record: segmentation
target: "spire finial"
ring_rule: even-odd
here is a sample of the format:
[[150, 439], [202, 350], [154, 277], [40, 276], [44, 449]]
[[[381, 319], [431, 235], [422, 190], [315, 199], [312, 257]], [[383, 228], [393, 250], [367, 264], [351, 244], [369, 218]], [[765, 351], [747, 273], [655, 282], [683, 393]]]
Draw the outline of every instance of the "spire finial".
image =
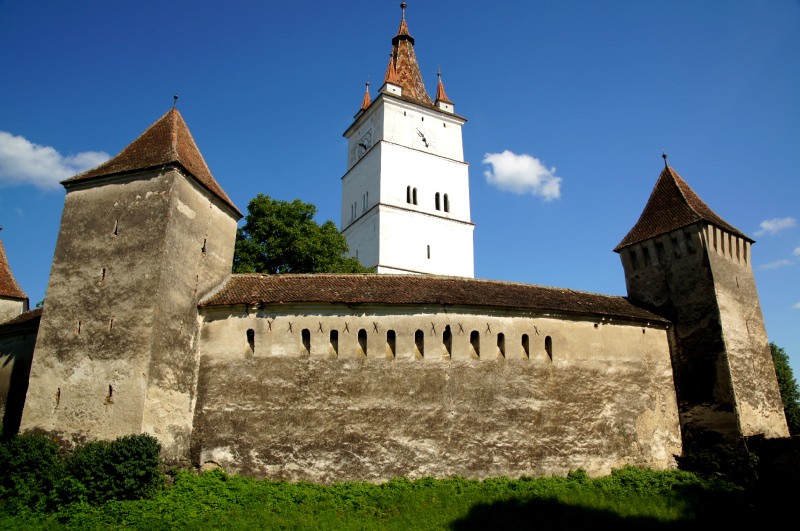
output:
[[665, 167], [668, 167], [667, 159], [667, 155], [665, 151], [662, 151], [662, 157], [664, 161], [665, 165]]
[[174, 101], [173, 102], [173, 109], [175, 109], [177, 104], [178, 97], [179, 97], [177, 93], [173, 96]]
[[402, 18], [404, 21], [405, 17], [405, 10], [407, 6], [407, 3], [404, 1], [402, 1], [400, 5], [400, 6], [402, 10]]

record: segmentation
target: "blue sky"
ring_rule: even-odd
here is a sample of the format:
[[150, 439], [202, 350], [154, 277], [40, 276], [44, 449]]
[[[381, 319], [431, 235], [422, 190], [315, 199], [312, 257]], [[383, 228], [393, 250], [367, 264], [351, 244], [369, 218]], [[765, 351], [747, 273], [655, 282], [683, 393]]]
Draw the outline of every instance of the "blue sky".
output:
[[[465, 157], [470, 164], [476, 276], [625, 295], [624, 275], [614, 248], [636, 221], [663, 166], [661, 153], [718, 214], [754, 239], [753, 262], [769, 337], [790, 352], [795, 375], [800, 375], [800, 185], [798, 170], [800, 138], [800, 4], [797, 0], [525, 1], [408, 0], [407, 19], [428, 91], [434, 93], [438, 66], [457, 113], [469, 118], [464, 130]], [[242, 211], [258, 192], [288, 200], [299, 198], [319, 206], [318, 219], [340, 221], [340, 182], [347, 156], [343, 134], [360, 105], [366, 80], [371, 81], [373, 98], [383, 78], [393, 37], [400, 22], [399, 0], [274, 2], [139, 1], [135, 2], [36, 2], [0, 0], [0, 44], [3, 76], [0, 99], [0, 232], [14, 273], [33, 303], [44, 297], [65, 192], [56, 182], [121, 150], [171, 107], [173, 93], [180, 93], [178, 105], [213, 174]], [[485, 176], [503, 179], [503, 152], [531, 158], [505, 157], [528, 168], [527, 178], [559, 179], [557, 195], [547, 186], [500, 187]]]

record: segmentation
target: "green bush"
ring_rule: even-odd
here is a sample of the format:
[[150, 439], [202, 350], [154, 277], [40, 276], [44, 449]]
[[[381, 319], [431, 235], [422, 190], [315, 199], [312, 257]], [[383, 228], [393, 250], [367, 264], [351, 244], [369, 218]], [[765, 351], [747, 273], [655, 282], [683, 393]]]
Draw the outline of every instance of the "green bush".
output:
[[17, 513], [25, 510], [42, 511], [48, 507], [54, 486], [62, 474], [62, 465], [59, 459], [59, 446], [44, 436], [35, 434], [17, 436], [0, 444], [0, 497], [7, 511]]
[[133, 500], [149, 497], [163, 485], [163, 477], [159, 470], [160, 445], [154, 437], [144, 434], [120, 437], [114, 441], [93, 441], [77, 447], [71, 452], [60, 455], [59, 445], [40, 435], [20, 435], [0, 445], [0, 498], [3, 502], [5, 511], [14, 514], [29, 511], [41, 512], [58, 510], [75, 503], [98, 504], [114, 500]]

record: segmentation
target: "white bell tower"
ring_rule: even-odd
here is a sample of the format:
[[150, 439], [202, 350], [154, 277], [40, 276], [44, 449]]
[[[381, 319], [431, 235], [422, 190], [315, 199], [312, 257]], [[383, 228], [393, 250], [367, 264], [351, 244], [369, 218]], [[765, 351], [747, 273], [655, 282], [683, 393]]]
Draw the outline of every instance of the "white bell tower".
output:
[[464, 160], [461, 128], [467, 120], [454, 113], [454, 104], [446, 97], [440, 72], [435, 102], [426, 92], [414, 51], [414, 39], [410, 36], [404, 15], [406, 5], [402, 2], [403, 15], [398, 33], [392, 40], [392, 52], [383, 85], [374, 101], [370, 99], [368, 83], [362, 106], [344, 135], [348, 140], [348, 170], [342, 178], [342, 233], [346, 238], [351, 252], [364, 266], [375, 267], [378, 273], [435, 274], [474, 277], [473, 238], [474, 225], [470, 219], [468, 165]]

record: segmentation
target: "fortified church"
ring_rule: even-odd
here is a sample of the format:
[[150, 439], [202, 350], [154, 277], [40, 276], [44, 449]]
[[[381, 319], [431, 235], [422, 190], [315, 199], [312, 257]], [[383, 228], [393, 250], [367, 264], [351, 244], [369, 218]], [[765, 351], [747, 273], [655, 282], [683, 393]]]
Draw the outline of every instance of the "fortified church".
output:
[[44, 308], [30, 311], [0, 244], [0, 400], [6, 432], [43, 432], [69, 442], [147, 432], [159, 438], [167, 461], [267, 477], [322, 482], [357, 479], [378, 481], [397, 476], [477, 477], [559, 474], [581, 467], [596, 475], [627, 464], [668, 469], [686, 446], [700, 441], [789, 436], [751, 268], [751, 239], [719, 216], [666, 164], [638, 221], [617, 247], [627, 283], [627, 297], [474, 278], [468, 171], [463, 158], [461, 118], [439, 79], [434, 99], [429, 96], [419, 71], [404, 5], [383, 85], [372, 100], [368, 86], [360, 109], [344, 135], [349, 143], [347, 171], [342, 178], [342, 230], [354, 255], [377, 275], [230, 274], [237, 224], [242, 215], [213, 176], [178, 110], [170, 110], [112, 160], [64, 181], [66, 197]]

